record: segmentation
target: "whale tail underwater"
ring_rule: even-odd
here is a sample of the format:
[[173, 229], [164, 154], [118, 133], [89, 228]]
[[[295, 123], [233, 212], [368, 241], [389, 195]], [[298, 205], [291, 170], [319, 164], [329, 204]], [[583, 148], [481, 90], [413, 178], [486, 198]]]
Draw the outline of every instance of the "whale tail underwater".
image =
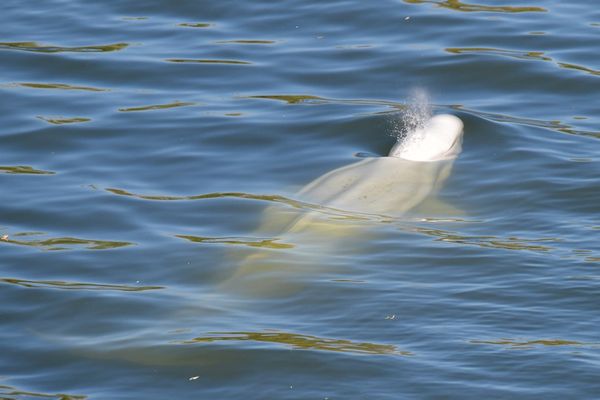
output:
[[257, 231], [256, 236], [278, 237], [279, 245], [260, 249], [241, 255], [236, 271], [220, 285], [221, 289], [240, 295], [268, 296], [287, 295], [294, 292], [301, 286], [303, 278], [314, 272], [322, 271], [327, 258], [353, 248], [365, 240], [375, 219], [385, 217], [399, 217], [418, 207], [435, 194], [450, 174], [453, 163], [462, 150], [463, 122], [457, 117], [445, 114], [432, 117], [423, 126], [416, 129], [393, 146], [387, 157], [373, 157], [333, 170], [314, 180], [298, 192], [295, 198], [307, 207], [293, 208], [280, 205], [268, 207], [264, 213], [263, 222]]

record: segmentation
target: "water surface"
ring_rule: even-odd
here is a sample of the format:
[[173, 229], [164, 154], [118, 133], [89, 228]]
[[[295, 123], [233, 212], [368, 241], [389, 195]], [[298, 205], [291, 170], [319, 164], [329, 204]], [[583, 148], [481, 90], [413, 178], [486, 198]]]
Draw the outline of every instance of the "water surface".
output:
[[[0, 146], [0, 397], [75, 399], [206, 398], [237, 399], [404, 399], [445, 398], [594, 399], [600, 391], [600, 324], [599, 221], [600, 12], [595, 1], [443, 1], [439, 0], [231, 2], [151, 0], [146, 2], [51, 0], [40, 3], [7, 0], [0, 18], [1, 115]], [[416, 87], [429, 93], [435, 113], [453, 113], [465, 121], [464, 149], [438, 199], [444, 206], [424, 208], [404, 217], [372, 217], [360, 221], [364, 234], [354, 235], [352, 248], [304, 258], [291, 275], [273, 268], [254, 292], [228, 290], [222, 283], [236, 273], [245, 258], [262, 253], [293, 260], [303, 248], [291, 235], [259, 233], [266, 208], [313, 213], [319, 206], [298, 200], [297, 189], [330, 170], [372, 156], [385, 155], [404, 126]]]

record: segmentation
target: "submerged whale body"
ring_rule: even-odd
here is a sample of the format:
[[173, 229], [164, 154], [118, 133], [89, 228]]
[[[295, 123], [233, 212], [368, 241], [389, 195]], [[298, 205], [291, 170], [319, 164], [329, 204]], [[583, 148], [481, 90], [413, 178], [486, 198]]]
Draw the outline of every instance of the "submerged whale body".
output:
[[347, 211], [398, 216], [410, 210], [419, 204], [448, 177], [453, 161], [462, 150], [462, 141], [463, 125], [460, 119], [451, 115], [439, 115], [430, 119], [423, 127], [408, 135], [406, 140], [398, 142], [391, 150], [388, 157], [371, 158], [331, 171], [312, 182], [298, 193], [298, 199], [312, 203]]
[[321, 265], [328, 254], [338, 253], [346, 247], [351, 249], [356, 240], [364, 240], [365, 224], [359, 218], [363, 214], [393, 217], [401, 216], [420, 205], [440, 188], [449, 175], [454, 161], [462, 149], [463, 122], [453, 115], [439, 115], [433, 117], [394, 146], [387, 157], [370, 158], [330, 171], [305, 186], [295, 198], [312, 206], [302, 210], [270, 206], [265, 212], [262, 225], [257, 232], [257, 236], [274, 236], [294, 248], [285, 250], [262, 249], [244, 257], [237, 270], [224, 285], [237, 291], [261, 293], [285, 290], [282, 282], [293, 280], [294, 273], [301, 272], [305, 274]]

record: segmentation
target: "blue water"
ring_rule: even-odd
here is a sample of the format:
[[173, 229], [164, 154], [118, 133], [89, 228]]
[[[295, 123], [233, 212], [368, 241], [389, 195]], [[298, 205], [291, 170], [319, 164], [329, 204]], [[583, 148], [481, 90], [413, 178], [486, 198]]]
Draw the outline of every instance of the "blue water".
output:
[[[521, 0], [472, 3], [450, 0], [230, 2], [152, 0], [144, 2], [61, 0], [39, 2], [6, 0], [0, 18], [1, 125], [0, 140], [0, 397], [4, 399], [162, 399], [166, 398], [275, 399], [596, 399], [600, 390], [600, 270], [600, 157], [600, 10], [596, 1]], [[453, 113], [465, 122], [463, 150], [437, 199], [406, 215], [363, 218], [347, 237], [323, 237], [323, 251], [303, 253], [305, 243], [286, 231], [263, 233], [273, 211], [311, 214], [322, 205], [299, 202], [297, 191], [322, 174], [368, 157], [385, 155], [412, 117], [416, 92], [427, 93], [434, 113]], [[241, 272], [253, 278], [234, 287], [224, 285]], [[343, 228], [349, 215], [332, 215], [331, 223]]]

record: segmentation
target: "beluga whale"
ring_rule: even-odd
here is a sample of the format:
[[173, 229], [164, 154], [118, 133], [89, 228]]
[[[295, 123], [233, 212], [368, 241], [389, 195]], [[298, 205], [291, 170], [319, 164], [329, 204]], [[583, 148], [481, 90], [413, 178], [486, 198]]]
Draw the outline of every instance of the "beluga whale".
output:
[[337, 209], [372, 214], [399, 216], [418, 205], [444, 182], [449, 175], [453, 162], [462, 150], [463, 124], [459, 118], [452, 115], [443, 114], [432, 117], [423, 126], [406, 136], [405, 140], [397, 142], [392, 148], [387, 157], [373, 157], [334, 170], [313, 181], [301, 190], [297, 196], [300, 200]]
[[279, 246], [267, 246], [244, 256], [234, 274], [224, 282], [223, 287], [232, 288], [237, 292], [260, 294], [285, 292], [290, 284], [311, 272], [320, 270], [326, 259], [354, 248], [356, 244], [368, 238], [369, 225], [384, 218], [398, 218], [417, 208], [436, 193], [449, 176], [454, 162], [462, 150], [463, 122], [457, 117], [446, 113], [432, 117], [408, 133], [393, 146], [387, 156], [366, 158], [362, 160], [326, 173], [308, 184], [293, 197], [300, 205], [295, 207], [276, 205], [268, 207], [264, 212], [262, 224], [254, 234], [258, 237], [275, 237]]

